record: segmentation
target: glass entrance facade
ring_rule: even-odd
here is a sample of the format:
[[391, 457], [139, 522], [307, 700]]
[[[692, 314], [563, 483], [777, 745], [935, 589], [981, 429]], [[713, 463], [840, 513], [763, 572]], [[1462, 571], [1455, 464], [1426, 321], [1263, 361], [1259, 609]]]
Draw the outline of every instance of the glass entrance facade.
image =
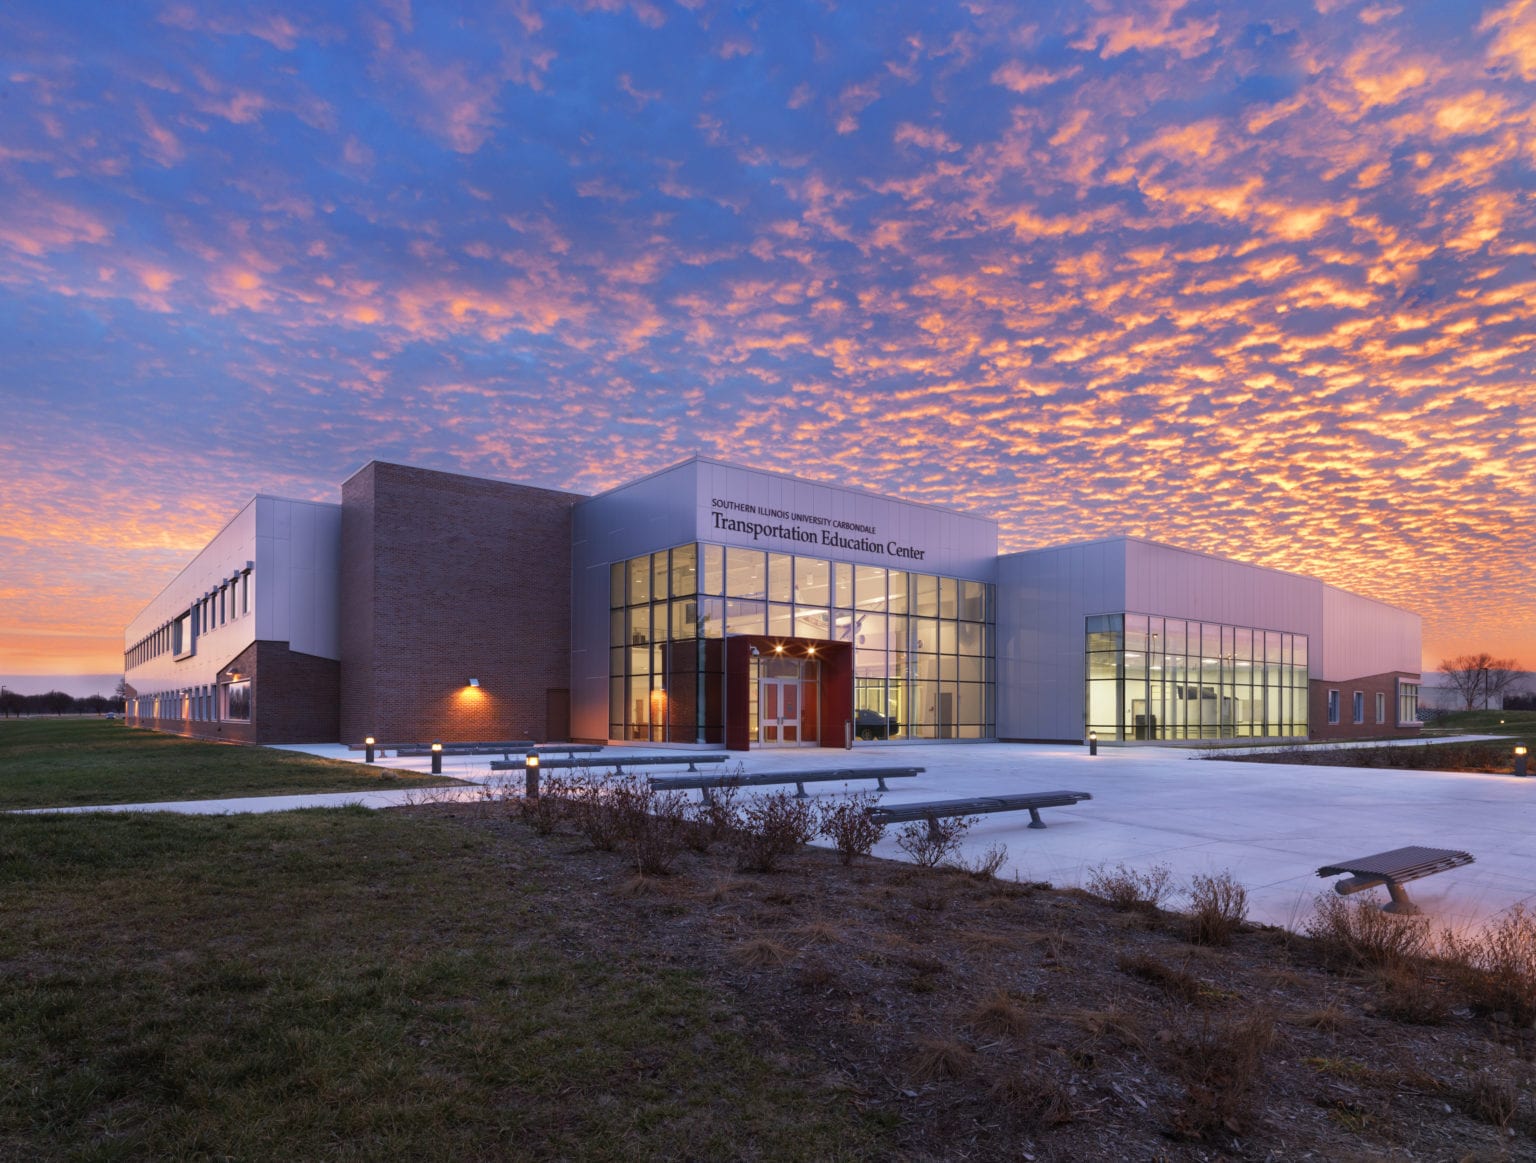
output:
[[873, 715], [889, 725], [882, 737], [981, 739], [994, 737], [994, 586], [977, 581], [705, 543], [694, 542], [610, 565], [609, 738], [717, 744], [724, 743], [724, 639], [738, 635], [850, 644], [854, 662], [853, 704], [861, 722]]
[[1086, 689], [1087, 727], [1102, 739], [1127, 740], [1306, 737], [1308, 730], [1308, 644], [1307, 635], [1127, 613], [1090, 616], [1086, 621]]

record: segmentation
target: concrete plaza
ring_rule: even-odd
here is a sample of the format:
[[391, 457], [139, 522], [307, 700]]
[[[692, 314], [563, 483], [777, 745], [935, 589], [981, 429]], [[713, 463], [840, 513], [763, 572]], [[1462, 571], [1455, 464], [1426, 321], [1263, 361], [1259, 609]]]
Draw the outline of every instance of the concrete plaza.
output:
[[[965, 853], [974, 857], [995, 844], [1006, 844], [1009, 858], [1000, 875], [1062, 886], [1080, 885], [1095, 868], [1123, 864], [1138, 871], [1165, 864], [1181, 886], [1193, 875], [1228, 872], [1249, 891], [1251, 919], [1295, 928], [1305, 923], [1315, 896], [1333, 882], [1316, 876], [1317, 867], [1405, 845], [1466, 849], [1477, 863], [1411, 884], [1409, 894], [1436, 925], [1463, 927], [1482, 923], [1517, 903], [1536, 904], [1536, 779], [1468, 774], [1245, 763], [1178, 748], [1101, 747], [1096, 757], [1080, 746], [1005, 744], [891, 744], [836, 750], [753, 751], [722, 766], [758, 774], [808, 768], [916, 765], [927, 769], [915, 779], [893, 780], [884, 802], [898, 803], [1031, 791], [1068, 790], [1091, 792], [1093, 799], [1075, 806], [1043, 810], [1044, 829], [1029, 829], [1027, 812], [983, 816], [966, 836]], [[169, 810], [205, 813], [277, 810], [354, 803], [381, 808], [419, 801], [430, 793], [393, 791], [120, 806], [109, 810]], [[488, 757], [447, 756], [443, 774], [478, 783], [492, 779]], [[292, 748], [331, 758], [361, 761], [362, 756], [337, 744]], [[379, 765], [425, 772], [430, 760], [390, 757]], [[843, 785], [830, 783], [808, 787], [814, 795], [842, 795]], [[901, 860], [891, 832], [876, 853]], [[478, 787], [447, 794], [479, 797]], [[612, 754], [660, 748], [609, 748]]]

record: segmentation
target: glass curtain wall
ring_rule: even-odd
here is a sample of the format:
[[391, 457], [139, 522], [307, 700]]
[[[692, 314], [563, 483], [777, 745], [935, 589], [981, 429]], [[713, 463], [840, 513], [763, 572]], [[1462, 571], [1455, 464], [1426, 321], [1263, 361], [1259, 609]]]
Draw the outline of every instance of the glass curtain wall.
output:
[[891, 719], [890, 737], [985, 739], [994, 736], [994, 588], [986, 583], [788, 554], [693, 543], [610, 566], [610, 737], [630, 740], [723, 743], [724, 638], [731, 634], [850, 643], [854, 655], [854, 708]]
[[1086, 689], [1087, 727], [1104, 739], [1130, 740], [1306, 737], [1308, 730], [1308, 642], [1307, 635], [1126, 613], [1088, 617], [1086, 625]]

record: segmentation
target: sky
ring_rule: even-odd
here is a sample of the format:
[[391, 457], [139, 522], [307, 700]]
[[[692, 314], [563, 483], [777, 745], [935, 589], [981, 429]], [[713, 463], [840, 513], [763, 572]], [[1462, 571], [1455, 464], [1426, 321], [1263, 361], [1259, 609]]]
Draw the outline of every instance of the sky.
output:
[[937, 4], [483, 3], [8, 0], [0, 20], [0, 677], [120, 674], [124, 626], [255, 492], [337, 502], [341, 480], [372, 458], [592, 493], [698, 454], [995, 516], [1005, 551], [1124, 533], [1310, 575], [1421, 613], [1425, 663], [1480, 649], [1536, 665], [1536, 2], [994, 3]]

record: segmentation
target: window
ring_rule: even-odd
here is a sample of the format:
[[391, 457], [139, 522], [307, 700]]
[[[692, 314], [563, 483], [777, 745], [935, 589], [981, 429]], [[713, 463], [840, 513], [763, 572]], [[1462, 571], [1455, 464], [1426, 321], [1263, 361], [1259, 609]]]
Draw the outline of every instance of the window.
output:
[[1363, 724], [1365, 720], [1364, 699], [1364, 692], [1354, 690], [1352, 700], [1353, 722], [1356, 724]]
[[1386, 721], [1386, 693], [1378, 691], [1375, 695], [1375, 707], [1376, 715], [1375, 720], [1377, 724], [1384, 724]]
[[1417, 722], [1418, 716], [1418, 709], [1419, 683], [1399, 682], [1398, 686], [1398, 724], [1412, 724]]
[[227, 683], [226, 706], [225, 719], [237, 721], [249, 721], [251, 714], [251, 684], [249, 680]]
[[1340, 721], [1340, 692], [1336, 689], [1329, 689], [1327, 699], [1327, 720], [1330, 725], [1337, 725]]

